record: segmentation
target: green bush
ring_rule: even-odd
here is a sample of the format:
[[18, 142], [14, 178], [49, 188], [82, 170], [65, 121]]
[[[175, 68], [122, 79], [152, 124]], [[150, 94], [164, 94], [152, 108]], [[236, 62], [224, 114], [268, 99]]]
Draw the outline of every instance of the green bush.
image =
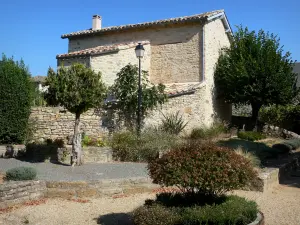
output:
[[16, 168], [15, 168], [7, 170], [6, 175], [6, 180], [20, 181], [23, 180], [33, 180], [35, 179], [37, 174], [36, 169], [35, 169], [31, 167], [18, 167]]
[[259, 132], [251, 131], [241, 131], [243, 132], [238, 132], [237, 136], [241, 139], [250, 141], [254, 141], [264, 139], [267, 137], [265, 135]]
[[226, 133], [228, 130], [227, 126], [225, 124], [221, 123], [214, 123], [211, 127], [207, 128], [206, 127], [196, 128], [192, 129], [190, 136], [191, 139], [208, 139], [216, 137], [221, 134]]
[[168, 133], [172, 134], [177, 135], [184, 130], [188, 123], [184, 121], [183, 117], [179, 115], [179, 111], [178, 110], [175, 114], [171, 114], [167, 115], [161, 114], [163, 115], [162, 124], [161, 126], [162, 130]]
[[167, 207], [158, 203], [155, 201], [149, 205], [145, 205], [134, 210], [132, 214], [133, 221], [135, 225], [198, 225], [202, 224], [217, 225], [223, 224], [238, 225], [246, 225], [250, 223], [255, 220], [258, 210], [257, 204], [256, 203], [237, 196], [228, 196], [223, 199], [223, 202], [216, 204], [212, 204], [200, 206], [195, 205], [190, 207]]
[[24, 143], [26, 135], [27, 126], [30, 113], [31, 101], [31, 87], [30, 74], [27, 68], [22, 60], [20, 62], [16, 61], [12, 58], [8, 58], [3, 55], [0, 61], [0, 129], [0, 144], [5, 144], [18, 143], [16, 144]]
[[294, 138], [296, 139], [292, 139], [284, 141], [284, 144], [287, 144], [291, 146], [293, 151], [294, 150], [295, 150], [299, 148], [300, 146], [300, 139], [298, 139]]
[[125, 161], [131, 161], [135, 162], [137, 161], [144, 162], [149, 161], [157, 157], [160, 152], [164, 152], [176, 145], [178, 141], [176, 137], [168, 133], [153, 129], [145, 129], [141, 134], [139, 138], [135, 133], [128, 131], [117, 132], [113, 134], [110, 144], [113, 150], [113, 156], [116, 160]]
[[26, 144], [26, 149], [24, 154], [22, 157], [34, 162], [43, 162], [48, 159], [53, 161], [57, 161], [57, 152], [58, 148], [60, 148], [64, 147], [64, 143], [63, 140], [59, 139], [52, 141], [50, 139], [43, 143], [30, 143]]
[[279, 105], [280, 106], [275, 106], [265, 107], [261, 109], [259, 114], [260, 118], [260, 120], [268, 124], [277, 126], [298, 133], [300, 133], [300, 105], [287, 105], [283, 106]]
[[271, 147], [274, 149], [277, 149], [279, 153], [283, 154], [288, 153], [292, 150], [292, 146], [288, 144], [284, 143], [278, 143], [280, 144], [275, 144]]
[[92, 146], [102, 147], [106, 146], [106, 143], [102, 138], [98, 137], [99, 138], [93, 137], [89, 137], [89, 136], [84, 134], [82, 138], [82, 143], [83, 147]]
[[237, 154], [226, 147], [220, 147], [210, 143], [201, 144], [197, 143], [186, 143], [186, 144], [176, 148], [163, 155], [162, 157], [152, 161], [148, 165], [149, 174], [154, 183], [166, 186], [177, 186], [184, 192], [198, 192], [213, 195], [219, 195], [231, 190], [241, 188], [249, 184], [252, 180], [256, 178], [257, 174], [254, 170], [250, 160], [246, 159], [242, 156]]

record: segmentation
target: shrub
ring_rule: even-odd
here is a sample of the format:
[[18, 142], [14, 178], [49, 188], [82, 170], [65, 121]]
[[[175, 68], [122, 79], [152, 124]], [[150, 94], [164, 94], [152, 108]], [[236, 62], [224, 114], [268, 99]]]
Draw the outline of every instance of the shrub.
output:
[[298, 139], [294, 138], [296, 139], [291, 139], [284, 142], [284, 144], [287, 144], [291, 146], [293, 150], [295, 150], [299, 148], [300, 146], [300, 139]]
[[265, 135], [259, 132], [251, 131], [241, 131], [243, 132], [238, 132], [238, 135], [237, 133], [238, 138], [245, 140], [254, 141], [264, 139], [267, 137]]
[[228, 129], [226, 125], [222, 123], [215, 123], [209, 128], [202, 127], [200, 128], [196, 128], [192, 129], [190, 136], [191, 139], [208, 139], [216, 137], [219, 135], [228, 131]]
[[35, 179], [37, 174], [36, 169], [35, 169], [31, 167], [19, 167], [15, 168], [7, 170], [6, 175], [6, 179], [9, 180], [17, 181], [24, 180], [31, 180]]
[[249, 201], [244, 198], [236, 196], [229, 196], [224, 198], [222, 202], [217, 204], [212, 204], [200, 206], [195, 205], [190, 207], [167, 207], [158, 203], [153, 200], [153, 204], [147, 205], [140, 207], [133, 211], [132, 215], [133, 221], [135, 225], [198, 225], [203, 224], [218, 225], [222, 224], [239, 225], [245, 225], [250, 223], [255, 220], [258, 210], [257, 204], [253, 201]]
[[166, 186], [176, 186], [185, 192], [199, 192], [214, 195], [219, 195], [231, 190], [241, 188], [250, 183], [257, 175], [252, 166], [250, 161], [232, 151], [225, 147], [220, 147], [210, 143], [203, 144], [187, 143], [165, 154], [161, 158], [151, 161], [148, 165], [149, 174], [154, 183]]
[[30, 143], [26, 144], [26, 149], [24, 154], [22, 157], [26, 158], [28, 160], [35, 162], [43, 162], [47, 159], [54, 160], [52, 161], [57, 161], [57, 152], [58, 148], [60, 148], [64, 147], [64, 143], [63, 140], [59, 139], [53, 141], [49, 139], [50, 140], [46, 140], [46, 142], [42, 143]]
[[89, 146], [93, 146], [102, 147], [106, 146], [106, 144], [104, 140], [102, 138], [90, 137], [84, 134], [82, 139], [82, 143], [83, 147]]
[[273, 106], [261, 108], [259, 116], [260, 116], [260, 120], [268, 124], [273, 125], [293, 131], [299, 134], [300, 130], [300, 105], [290, 105], [280, 106], [282, 105], [277, 106]]
[[177, 141], [175, 136], [158, 130], [151, 129], [147, 129], [141, 133], [141, 135], [139, 138], [135, 133], [128, 131], [117, 132], [113, 134], [110, 144], [113, 150], [113, 156], [116, 160], [125, 161], [135, 161], [133, 162], [139, 161], [144, 162], [149, 161], [157, 157], [160, 152], [164, 152], [176, 145]]
[[183, 117], [179, 115], [179, 111], [178, 110], [175, 114], [171, 114], [167, 115], [162, 114], [163, 116], [162, 123], [162, 127], [161, 125], [162, 130], [168, 133], [172, 134], [177, 135], [181, 132], [182, 132], [185, 127], [186, 127], [188, 123], [184, 121]]
[[160, 205], [153, 205], [151, 206], [144, 206], [140, 207], [133, 211], [132, 215], [133, 223], [136, 225], [175, 225], [179, 224], [180, 220], [181, 219], [179, 215], [177, 215], [175, 211], [171, 209], [164, 207]]
[[260, 159], [254, 154], [251, 152], [244, 150], [240, 145], [238, 148], [234, 150], [237, 154], [242, 156], [250, 161], [254, 167], [260, 167], [261, 163]]
[[8, 58], [3, 55], [0, 61], [0, 107], [1, 105], [0, 114], [0, 144], [5, 144], [18, 143], [16, 144], [24, 143], [27, 129], [30, 112], [31, 102], [31, 89], [30, 74], [27, 68], [22, 60], [20, 62], [12, 60], [14, 58]]
[[280, 151], [278, 152], [283, 154], [288, 153], [292, 150], [292, 146], [288, 144], [284, 143], [278, 143], [280, 144], [275, 144], [271, 147], [274, 149], [278, 149], [276, 150]]

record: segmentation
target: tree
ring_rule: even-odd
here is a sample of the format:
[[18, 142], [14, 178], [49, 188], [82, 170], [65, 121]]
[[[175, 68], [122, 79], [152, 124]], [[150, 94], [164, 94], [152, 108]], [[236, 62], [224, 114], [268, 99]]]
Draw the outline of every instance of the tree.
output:
[[17, 143], [24, 143], [30, 114], [31, 104], [31, 87], [30, 74], [22, 59], [20, 62], [16, 61], [12, 58], [7, 58], [4, 54], [0, 62], [0, 144]]
[[283, 48], [280, 44], [280, 40], [276, 35], [264, 32], [262, 29], [258, 33], [249, 30], [240, 26], [237, 31], [233, 36], [231, 46], [223, 50], [218, 60], [215, 72], [215, 82], [219, 96], [224, 98], [225, 101], [237, 105], [243, 105], [250, 104], [252, 108], [252, 118], [257, 121], [259, 111], [261, 107], [273, 104], [286, 104], [292, 101], [299, 91], [296, 87], [297, 76], [293, 71], [293, 66], [294, 62], [291, 58], [289, 52], [284, 53]]
[[70, 112], [75, 114], [75, 120], [74, 133], [72, 147], [72, 151], [73, 155], [71, 163], [73, 166], [74, 164], [81, 165], [82, 163], [82, 156], [81, 135], [79, 131], [80, 119], [81, 114], [92, 108], [97, 107], [102, 104], [103, 100], [106, 96], [106, 88], [103, 82], [102, 83], [101, 73], [95, 73], [92, 69], [88, 68], [81, 64], [74, 64], [69, 67], [59, 67], [57, 72], [50, 68], [49, 69], [45, 85], [49, 87], [45, 95], [45, 99], [49, 105], [60, 105], [64, 107]]
[[[121, 119], [124, 119], [126, 127], [130, 129], [134, 128], [136, 124], [138, 105], [138, 76], [139, 78], [138, 70], [138, 66], [129, 64], [127, 66], [123, 67], [117, 75], [117, 79], [115, 80], [114, 84], [111, 88], [111, 92], [114, 97], [117, 101], [116, 108]], [[164, 93], [165, 87], [164, 85], [160, 84], [156, 86], [150, 83], [148, 79], [148, 75], [147, 71], [142, 71], [142, 95], [141, 116], [143, 119], [146, 115], [148, 110], [152, 110], [159, 105], [163, 104], [167, 99], [167, 95]]]

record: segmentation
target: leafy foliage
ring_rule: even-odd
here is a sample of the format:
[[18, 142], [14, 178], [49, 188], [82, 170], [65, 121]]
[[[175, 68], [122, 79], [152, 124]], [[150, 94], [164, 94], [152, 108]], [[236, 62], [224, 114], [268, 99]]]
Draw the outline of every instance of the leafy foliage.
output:
[[194, 143], [188, 143], [168, 152], [158, 159], [151, 161], [148, 165], [149, 174], [154, 183], [166, 186], [176, 186], [184, 192], [198, 192], [213, 195], [219, 195], [231, 190], [243, 187], [253, 180], [257, 175], [252, 166], [250, 161], [239, 155], [229, 149], [224, 147], [220, 147], [210, 143], [205, 143], [201, 144], [192, 142]]
[[77, 114], [81, 114], [94, 107], [96, 107], [102, 104], [104, 99], [106, 96], [106, 87], [102, 81], [102, 77], [100, 72], [96, 73], [90, 68], [88, 68], [81, 64], [74, 64], [69, 67], [59, 67], [57, 72], [50, 68], [49, 67], [48, 74], [46, 80], [45, 86], [48, 86], [48, 90], [45, 94], [45, 98], [48, 104], [55, 106], [59, 105], [63, 106], [72, 113]]
[[164, 131], [171, 134], [177, 135], [184, 130], [188, 123], [184, 121], [183, 117], [179, 115], [179, 111], [178, 110], [175, 114], [171, 114], [167, 115], [162, 114], [163, 116], [161, 128]]
[[127, 131], [115, 132], [112, 137], [110, 144], [113, 150], [113, 155], [116, 160], [125, 161], [143, 161], [141, 162], [149, 161], [153, 159], [158, 157], [159, 152], [164, 152], [170, 149], [177, 144], [176, 137], [168, 133], [153, 129], [145, 129], [138, 138], [135, 132]]
[[273, 105], [269, 107], [263, 107], [260, 111], [259, 116], [260, 120], [268, 124], [273, 125], [290, 130], [295, 132], [300, 133], [300, 105], [293, 105], [289, 104], [291, 105], [280, 106], [282, 105], [275, 106], [277, 105]]
[[257, 33], [254, 31], [249, 31], [248, 28], [238, 27], [238, 31], [234, 34], [231, 46], [224, 49], [218, 60], [215, 75], [215, 81], [219, 96], [224, 98], [226, 102], [241, 105], [250, 104], [252, 107], [252, 118], [257, 119], [258, 113], [261, 106], [265, 106], [273, 104], [286, 104], [292, 101], [299, 91], [296, 87], [296, 80], [297, 76], [293, 71], [293, 66], [294, 62], [291, 59], [289, 52], [284, 53], [283, 49], [280, 45], [278, 37], [273, 34], [267, 33], [261, 30]]
[[24, 142], [26, 134], [30, 112], [31, 104], [31, 87], [30, 76], [29, 72], [27, 68], [22, 60], [20, 62], [16, 61], [12, 58], [7, 58], [4, 54], [0, 62], [0, 144], [6, 144], [15, 143], [19, 144]]
[[87, 135], [83, 135], [82, 139], [82, 143], [83, 147], [89, 146], [93, 146], [102, 147], [106, 146], [106, 143], [104, 139], [100, 137], [96, 138], [98, 137], [91, 137]]
[[71, 165], [75, 164], [80, 165], [82, 162], [81, 135], [79, 131], [80, 115], [90, 109], [98, 107], [102, 104], [104, 99], [106, 96], [106, 88], [102, 80], [100, 72], [96, 73], [92, 69], [80, 64], [74, 64], [69, 67], [59, 67], [57, 72], [50, 68], [49, 68], [45, 86], [49, 86], [45, 95], [45, 99], [49, 105], [60, 105], [65, 107], [70, 112], [75, 114], [75, 124], [73, 142], [72, 149], [73, 155]]
[[[121, 120], [125, 120], [125, 126], [130, 129], [134, 128], [137, 116], [138, 104], [138, 76], [139, 78], [138, 70], [138, 66], [129, 64], [122, 68], [118, 74], [114, 84], [111, 88], [111, 93], [117, 101], [116, 105], [116, 109], [119, 115]], [[151, 110], [165, 102], [167, 98], [166, 94], [164, 93], [165, 87], [164, 85], [160, 84], [156, 86], [150, 83], [148, 79], [148, 74], [146, 71], [142, 71], [142, 97], [141, 114], [143, 119], [148, 111], [146, 110]]]
[[228, 196], [223, 198], [221, 203], [212, 204], [200, 206], [196, 205], [188, 207], [168, 207], [161, 204], [157, 201], [155, 201], [151, 204], [142, 206], [134, 210], [132, 214], [134, 225], [187, 225], [196, 224], [194, 225], [203, 224], [218, 225], [222, 224], [239, 225], [245, 225], [250, 223], [255, 220], [258, 210], [257, 204], [253, 201], [249, 201], [244, 198], [236, 196]]
[[208, 139], [216, 137], [219, 135], [228, 131], [228, 127], [223, 123], [221, 123], [215, 122], [211, 127], [207, 128], [206, 127], [194, 128], [192, 130], [190, 136], [191, 139]]
[[238, 135], [238, 138], [245, 140], [254, 141], [264, 139], [267, 137], [262, 133], [254, 131], [240, 131], [242, 132], [238, 132], [237, 137]]
[[31, 167], [18, 167], [11, 169], [7, 170], [6, 175], [6, 179], [9, 180], [17, 181], [26, 180], [34, 180], [36, 177], [37, 173], [36, 169], [35, 169]]

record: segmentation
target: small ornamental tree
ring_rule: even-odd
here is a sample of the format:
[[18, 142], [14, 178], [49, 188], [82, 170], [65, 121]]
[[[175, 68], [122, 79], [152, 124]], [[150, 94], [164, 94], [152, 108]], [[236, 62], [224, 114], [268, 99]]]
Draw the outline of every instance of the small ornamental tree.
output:
[[0, 144], [17, 143], [24, 143], [27, 129], [30, 112], [31, 104], [31, 87], [30, 74], [27, 68], [22, 60], [20, 62], [16, 61], [12, 58], [7, 58], [4, 54], [0, 60]]
[[92, 108], [97, 107], [102, 104], [103, 100], [106, 96], [106, 89], [101, 77], [101, 72], [97, 73], [81, 64], [74, 64], [69, 67], [60, 67], [57, 72], [50, 68], [49, 68], [45, 86], [48, 86], [48, 90], [45, 94], [45, 99], [49, 105], [60, 105], [64, 107], [70, 112], [75, 114], [75, 122], [72, 149], [73, 155], [71, 164], [82, 165], [82, 156], [81, 135], [79, 131], [80, 119], [81, 114]]
[[[130, 129], [134, 128], [137, 116], [138, 108], [138, 76], [139, 78], [138, 70], [138, 66], [129, 64], [127, 66], [123, 67], [117, 75], [117, 79], [115, 80], [114, 84], [111, 88], [111, 92], [115, 99], [117, 100], [116, 109], [121, 119], [123, 119], [126, 127]], [[148, 79], [148, 71], [142, 71], [142, 97], [141, 114], [142, 120], [146, 115], [148, 110], [152, 110], [159, 105], [163, 104], [167, 99], [167, 95], [164, 93], [165, 87], [163, 84], [159, 84], [156, 86], [150, 83]]]
[[284, 53], [283, 48], [279, 43], [280, 39], [276, 35], [264, 32], [262, 29], [257, 33], [254, 31], [250, 31], [246, 28], [238, 27], [237, 31], [233, 36], [231, 46], [224, 49], [218, 60], [215, 72], [215, 81], [218, 94], [225, 99], [226, 102], [238, 105], [243, 105], [250, 104], [252, 108], [252, 118], [257, 121], [259, 109], [263, 106], [267, 106], [273, 104], [279, 104], [283, 105], [291, 102], [299, 91], [296, 87], [296, 79], [297, 75], [293, 72], [294, 61], [292, 61], [289, 52]]

